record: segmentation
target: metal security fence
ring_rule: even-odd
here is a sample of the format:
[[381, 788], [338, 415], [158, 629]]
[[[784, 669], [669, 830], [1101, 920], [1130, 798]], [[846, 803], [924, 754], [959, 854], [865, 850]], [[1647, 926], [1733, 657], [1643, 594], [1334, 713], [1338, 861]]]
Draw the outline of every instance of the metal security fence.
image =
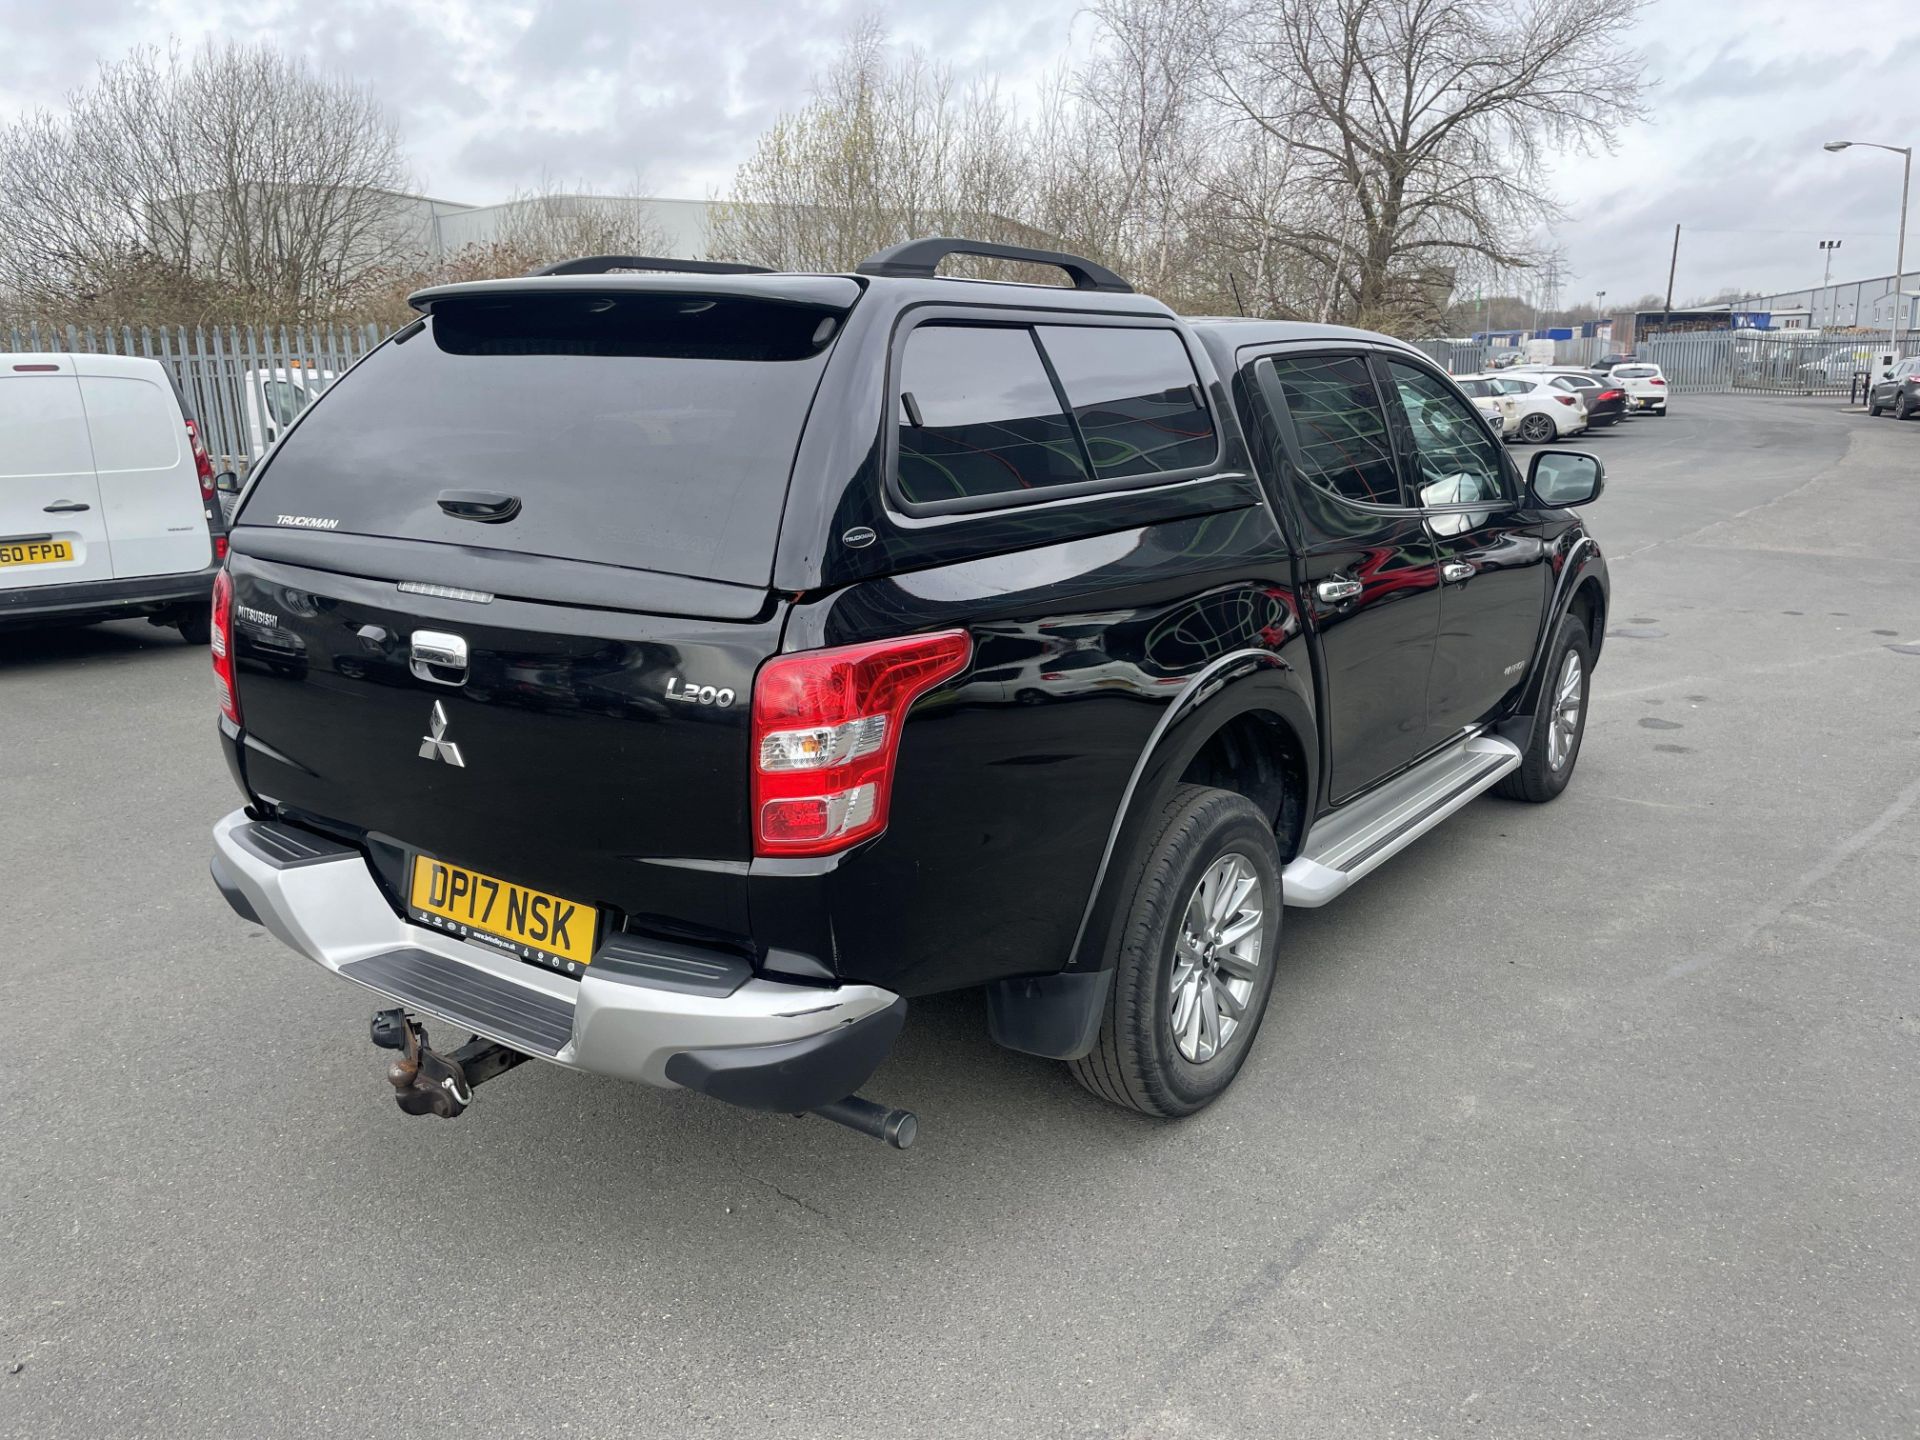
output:
[[1729, 365], [1731, 386], [1734, 390], [1793, 395], [1852, 395], [1861, 377], [1870, 374], [1877, 344], [1874, 338], [1825, 336], [1784, 332], [1770, 335], [1738, 334], [1729, 337], [1730, 350]]
[[1658, 365], [1674, 394], [1727, 394], [1732, 388], [1731, 335], [1706, 333], [1656, 336], [1634, 344], [1634, 358]]
[[1488, 347], [1478, 343], [1440, 339], [1414, 341], [1415, 346], [1452, 375], [1474, 374], [1484, 369], [1488, 359]]
[[277, 435], [333, 381], [391, 331], [378, 325], [209, 327], [201, 326], [84, 327], [34, 324], [0, 329], [0, 351], [18, 353], [96, 353], [141, 356], [159, 361], [172, 374], [188, 414], [195, 419], [217, 468], [244, 472]]

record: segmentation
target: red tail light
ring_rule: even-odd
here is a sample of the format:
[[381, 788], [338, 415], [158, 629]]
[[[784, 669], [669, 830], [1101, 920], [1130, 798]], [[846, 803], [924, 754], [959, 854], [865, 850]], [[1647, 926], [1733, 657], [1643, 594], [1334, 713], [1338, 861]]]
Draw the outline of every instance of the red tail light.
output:
[[229, 572], [223, 567], [215, 576], [212, 593], [210, 649], [220, 709], [223, 716], [237, 726], [241, 721], [234, 681], [232, 654], [232, 621], [233, 587]]
[[1617, 389], [1608, 389], [1600, 392], [1597, 398], [1600, 402], [1624, 397], [1624, 391]]
[[194, 457], [201, 490], [205, 499], [212, 500], [216, 492], [214, 472], [210, 457], [200, 436], [196, 422], [190, 418], [185, 420], [191, 450]]
[[754, 849], [759, 856], [807, 856], [834, 853], [885, 829], [901, 729], [909, 706], [923, 693], [965, 669], [971, 657], [971, 637], [958, 630], [775, 657], [762, 666], [755, 681], [752, 710]]
[[1649, 384], [1663, 388], [1666, 384], [1665, 379], [1656, 377], [1649, 380]]
[[1577, 403], [1576, 397], [1569, 395], [1556, 395], [1553, 398], [1563, 405], [1572, 406]]

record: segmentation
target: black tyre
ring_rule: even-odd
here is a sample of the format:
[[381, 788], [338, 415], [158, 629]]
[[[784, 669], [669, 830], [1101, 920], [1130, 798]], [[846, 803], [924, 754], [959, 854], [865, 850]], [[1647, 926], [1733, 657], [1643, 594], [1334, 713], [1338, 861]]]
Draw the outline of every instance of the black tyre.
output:
[[1869, 418], [1877, 418], [1881, 412], [1879, 405], [1873, 399], [1870, 394], [1867, 401], [1866, 412]]
[[1531, 740], [1519, 767], [1500, 780], [1496, 793], [1511, 799], [1542, 803], [1556, 798], [1568, 784], [1576, 764], [1584, 731], [1591, 676], [1592, 645], [1587, 631], [1579, 616], [1565, 616], [1549, 654], [1546, 676], [1536, 710]]
[[1150, 828], [1133, 866], [1130, 909], [1116, 939], [1116, 971], [1094, 1050], [1069, 1066], [1081, 1086], [1118, 1105], [1161, 1117], [1187, 1116], [1216, 1099], [1231, 1084], [1255, 1039], [1271, 993], [1281, 918], [1280, 858], [1270, 819], [1244, 797], [1224, 790], [1185, 785], [1173, 792]]
[[1913, 410], [1908, 396], [1903, 390], [1896, 399], [1893, 409], [1893, 417], [1898, 421], [1905, 421], [1911, 417]]
[[210, 644], [211, 628], [211, 612], [197, 611], [192, 613], [179, 615], [173, 622], [179, 631], [184, 641], [191, 645], [204, 646]]

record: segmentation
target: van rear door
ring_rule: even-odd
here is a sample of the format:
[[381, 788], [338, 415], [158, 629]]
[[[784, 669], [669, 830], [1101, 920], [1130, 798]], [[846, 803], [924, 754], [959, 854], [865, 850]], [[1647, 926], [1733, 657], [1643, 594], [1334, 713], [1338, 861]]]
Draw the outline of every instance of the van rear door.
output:
[[74, 359], [117, 578], [189, 573], [203, 569], [212, 561], [212, 543], [198, 473], [179, 404], [159, 362], [125, 356], [77, 355]]
[[0, 357], [0, 590], [112, 579], [114, 568], [73, 357], [47, 354], [19, 354]]

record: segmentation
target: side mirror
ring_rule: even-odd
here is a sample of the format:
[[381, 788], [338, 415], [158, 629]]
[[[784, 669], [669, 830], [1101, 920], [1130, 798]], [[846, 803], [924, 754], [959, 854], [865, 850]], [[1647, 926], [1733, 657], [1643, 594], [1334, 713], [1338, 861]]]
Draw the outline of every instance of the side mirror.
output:
[[221, 472], [214, 477], [214, 485], [217, 492], [226, 495], [237, 495], [242, 488], [242, 481], [239, 475], [233, 471], [229, 470]]
[[1528, 487], [1537, 504], [1549, 508], [1570, 508], [1588, 504], [1600, 497], [1604, 487], [1604, 466], [1599, 458], [1585, 452], [1569, 450], [1542, 450], [1533, 455], [1529, 468]]

